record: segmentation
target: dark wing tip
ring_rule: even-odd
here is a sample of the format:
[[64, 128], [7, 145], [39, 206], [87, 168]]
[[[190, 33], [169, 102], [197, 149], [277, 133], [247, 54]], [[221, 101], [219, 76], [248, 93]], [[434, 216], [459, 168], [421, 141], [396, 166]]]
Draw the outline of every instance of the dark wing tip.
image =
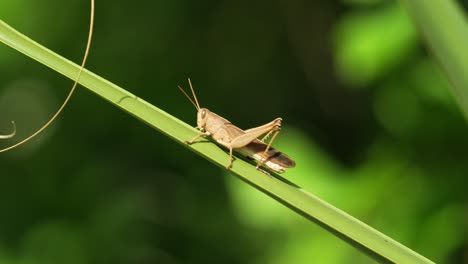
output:
[[296, 165], [295, 161], [283, 153], [276, 150], [276, 149], [272, 149], [277, 153], [275, 153], [267, 160], [274, 161], [283, 167], [288, 168], [292, 168], [296, 166]]
[[[271, 147], [268, 151], [266, 157], [267, 155], [267, 160], [275, 163], [283, 167], [288, 168], [292, 168], [296, 166], [296, 165], [295, 161], [290, 158], [290, 157], [274, 148]], [[264, 151], [267, 146], [266, 144], [257, 140], [249, 144], [249, 145], [255, 152], [260, 153]]]

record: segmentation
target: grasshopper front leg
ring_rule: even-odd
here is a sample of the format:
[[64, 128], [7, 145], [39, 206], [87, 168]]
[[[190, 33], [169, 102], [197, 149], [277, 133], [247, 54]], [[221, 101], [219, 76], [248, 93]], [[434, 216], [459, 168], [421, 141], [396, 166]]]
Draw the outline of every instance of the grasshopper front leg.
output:
[[[226, 169], [228, 169], [232, 168], [233, 158], [233, 147], [229, 145], [223, 144], [222, 143], [220, 144], [227, 146], [229, 150], [229, 162], [227, 166], [226, 165]], [[190, 145], [194, 143], [194, 141], [201, 137], [211, 136], [212, 135], [210, 132], [206, 131], [207, 132], [203, 132], [194, 137], [192, 140], [184, 142]]]
[[185, 141], [185, 143], [189, 145], [193, 144], [195, 140], [201, 137], [211, 136], [210, 135], [212, 134], [207, 131], [206, 131], [204, 132], [203, 132], [199, 134], [189, 141]]

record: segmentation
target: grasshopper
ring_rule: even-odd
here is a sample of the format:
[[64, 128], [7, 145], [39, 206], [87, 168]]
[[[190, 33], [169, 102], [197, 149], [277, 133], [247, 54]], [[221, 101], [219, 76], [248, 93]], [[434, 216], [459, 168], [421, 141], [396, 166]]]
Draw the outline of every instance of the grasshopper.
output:
[[[202, 132], [186, 143], [190, 145], [195, 142], [198, 138], [210, 136], [215, 142], [229, 150], [229, 161], [226, 169], [231, 169], [233, 162], [233, 150], [243, 156], [257, 161], [256, 168], [268, 174], [259, 167], [265, 167], [271, 170], [282, 174], [286, 168], [291, 168], [295, 166], [295, 162], [286, 155], [271, 147], [273, 142], [280, 131], [282, 119], [278, 118], [264, 125], [253, 128], [247, 130], [243, 130], [234, 125], [226, 119], [212, 112], [206, 108], [201, 108], [199, 104], [190, 79], [188, 79], [189, 84], [194, 100], [179, 86], [178, 87], [194, 106], [197, 110], [197, 124], [196, 128]], [[272, 134], [272, 136], [267, 145], [266, 141]], [[262, 135], [263, 139], [257, 139]]]

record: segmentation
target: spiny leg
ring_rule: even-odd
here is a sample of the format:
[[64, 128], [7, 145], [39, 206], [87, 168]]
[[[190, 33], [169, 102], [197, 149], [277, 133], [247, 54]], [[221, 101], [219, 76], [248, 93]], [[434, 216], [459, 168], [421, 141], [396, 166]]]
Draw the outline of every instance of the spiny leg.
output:
[[269, 142], [266, 149], [265, 150], [263, 154], [265, 155], [267, 153], [276, 137], [279, 133], [281, 131], [276, 131], [276, 133], [274, 134], [272, 138]]
[[276, 122], [275, 126], [260, 140], [265, 143], [265, 141], [272, 133], [276, 132], [271, 140], [270, 140], [268, 145], [264, 152], [264, 154], [266, 154], [275, 138], [280, 131], [281, 129], [281, 123], [282, 119], [280, 118], [279, 118], [275, 120]]
[[267, 138], [271, 135], [271, 133], [275, 132], [275, 130], [273, 130], [269, 131], [264, 137], [261, 137], [263, 138], [259, 140], [262, 141], [264, 143]]
[[[266, 155], [272, 144], [276, 137], [279, 133], [278, 129], [271, 139], [268, 144], [265, 150], [262, 154], [262, 155], [264, 158], [265, 159], [261, 161], [257, 161], [257, 164], [256, 169], [259, 169], [264, 163], [268, 159], [267, 155]], [[270, 131], [270, 133], [274, 131]]]
[[[243, 147], [247, 145], [253, 141], [266, 134], [268, 134], [272, 131], [280, 130], [281, 128], [281, 118], [278, 118], [267, 124], [257, 127], [245, 130], [243, 134], [236, 137], [231, 141], [231, 144], [233, 148], [239, 148]], [[264, 136], [263, 140], [267, 139]]]

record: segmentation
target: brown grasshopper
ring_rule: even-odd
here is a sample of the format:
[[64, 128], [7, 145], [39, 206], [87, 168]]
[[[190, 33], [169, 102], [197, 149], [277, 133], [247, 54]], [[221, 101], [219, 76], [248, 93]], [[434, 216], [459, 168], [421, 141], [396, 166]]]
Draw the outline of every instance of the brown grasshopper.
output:
[[[246, 157], [257, 161], [256, 167], [258, 170], [262, 166], [279, 173], [283, 173], [286, 168], [291, 168], [295, 166], [295, 162], [286, 155], [271, 147], [273, 142], [280, 131], [282, 119], [278, 118], [264, 125], [246, 130], [242, 130], [224, 118], [216, 114], [205, 108], [200, 108], [199, 104], [190, 79], [188, 80], [194, 101], [179, 85], [178, 87], [195, 107], [198, 111], [197, 116], [197, 124], [196, 128], [202, 132], [186, 143], [191, 145], [197, 139], [201, 137], [211, 136], [214, 141], [222, 146], [226, 147], [229, 151], [229, 162], [226, 168], [231, 169], [233, 161], [233, 150]], [[266, 139], [273, 134], [271, 140], [266, 144]], [[261, 140], [257, 139], [264, 134]]]

